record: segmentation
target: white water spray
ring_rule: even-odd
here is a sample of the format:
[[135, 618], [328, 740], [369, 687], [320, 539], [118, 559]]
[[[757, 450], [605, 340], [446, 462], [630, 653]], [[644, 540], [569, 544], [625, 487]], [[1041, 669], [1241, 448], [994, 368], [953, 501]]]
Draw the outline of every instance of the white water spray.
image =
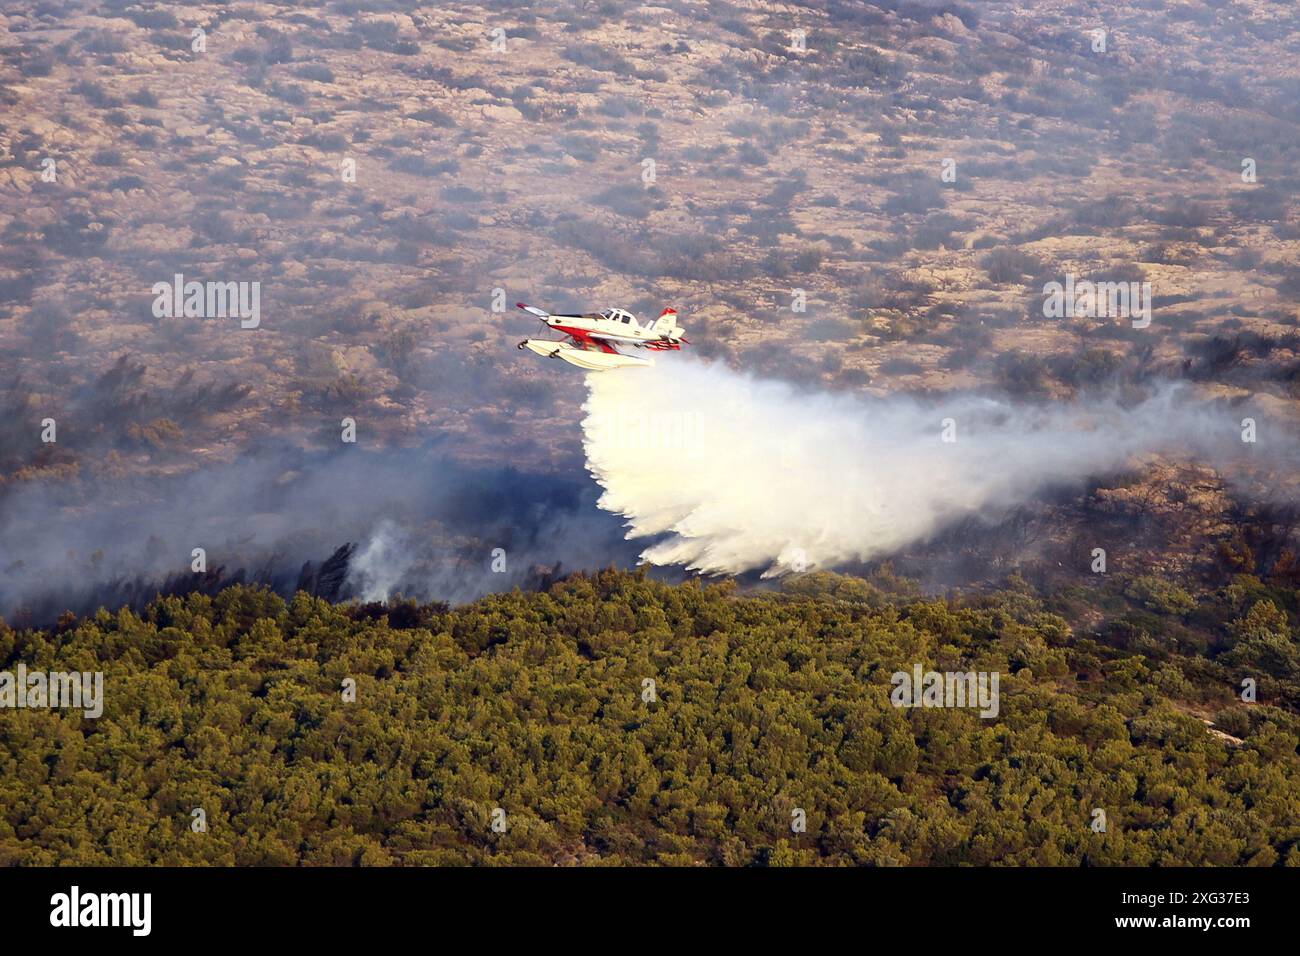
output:
[[1136, 407], [1125, 409], [1112, 401], [1025, 408], [983, 397], [956, 395], [930, 406], [902, 396], [877, 399], [805, 390], [676, 354], [648, 369], [589, 374], [583, 436], [589, 470], [604, 489], [599, 506], [627, 517], [629, 538], [657, 537], [640, 555], [644, 562], [732, 574], [761, 568], [768, 576], [874, 558], [925, 540], [953, 520], [974, 514], [992, 519], [1049, 485], [1076, 482], [1120, 467], [1137, 454], [1190, 446], [1215, 431], [1229, 443], [1228, 422], [1185, 406], [1186, 392], [1172, 387]]

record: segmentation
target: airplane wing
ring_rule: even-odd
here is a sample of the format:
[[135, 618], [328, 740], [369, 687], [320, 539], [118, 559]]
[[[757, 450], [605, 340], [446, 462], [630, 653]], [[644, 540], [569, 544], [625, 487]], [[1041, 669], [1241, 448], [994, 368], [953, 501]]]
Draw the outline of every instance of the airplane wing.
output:
[[549, 317], [550, 314], [541, 309], [527, 305], [523, 303], [517, 303], [516, 307], [529, 313], [543, 320]]

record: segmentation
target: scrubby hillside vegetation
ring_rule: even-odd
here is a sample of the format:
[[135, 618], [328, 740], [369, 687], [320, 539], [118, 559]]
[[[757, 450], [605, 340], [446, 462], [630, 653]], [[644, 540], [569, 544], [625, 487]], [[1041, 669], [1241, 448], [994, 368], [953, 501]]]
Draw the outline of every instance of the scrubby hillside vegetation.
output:
[[[45, 631], [0, 629], [3, 669], [104, 671], [105, 708], [98, 720], [74, 711], [11, 709], [0, 714], [0, 862], [11, 864], [439, 865], [444, 864], [1155, 864], [1300, 865], [1299, 654], [1293, 637], [1297, 592], [1245, 576], [1200, 599], [1151, 577], [1044, 600], [1020, 582], [991, 596], [949, 601], [921, 598], [899, 579], [807, 575], [776, 593], [738, 594], [735, 585], [662, 584], [637, 574], [610, 571], [561, 581], [544, 593], [499, 594], [468, 605], [334, 605], [301, 592], [290, 601], [254, 587], [158, 599], [140, 614], [107, 611]], [[926, 668], [1000, 672], [1000, 713], [984, 720], [974, 710], [891, 706], [890, 674]], [[1257, 681], [1258, 703], [1238, 698], [1245, 677]], [[790, 828], [802, 809], [807, 832]]]

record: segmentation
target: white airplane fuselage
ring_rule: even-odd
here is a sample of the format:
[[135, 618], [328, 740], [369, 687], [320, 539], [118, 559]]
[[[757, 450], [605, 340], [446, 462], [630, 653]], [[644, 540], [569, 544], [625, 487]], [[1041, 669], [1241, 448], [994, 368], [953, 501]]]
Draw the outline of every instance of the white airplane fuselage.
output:
[[625, 354], [614, 347], [618, 346], [655, 351], [679, 350], [684, 339], [681, 329], [676, 326], [676, 311], [666, 308], [655, 323], [642, 326], [631, 313], [618, 309], [580, 315], [554, 315], [521, 303], [519, 307], [535, 316], [548, 327], [568, 336], [567, 340], [558, 342], [544, 340], [526, 339], [518, 345], [540, 355], [561, 359], [580, 368], [596, 370], [652, 366], [651, 357]]
[[660, 340], [661, 335], [648, 327], [641, 327], [633, 317], [630, 322], [600, 318], [595, 320], [584, 316], [568, 316], [550, 315], [542, 321], [551, 328], [573, 335], [577, 333], [595, 334], [605, 341], [637, 344]]

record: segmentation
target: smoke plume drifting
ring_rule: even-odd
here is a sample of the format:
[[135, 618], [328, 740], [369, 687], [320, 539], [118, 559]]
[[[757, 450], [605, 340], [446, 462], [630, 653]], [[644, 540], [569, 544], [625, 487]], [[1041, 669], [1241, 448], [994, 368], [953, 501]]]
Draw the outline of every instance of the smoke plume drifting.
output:
[[[436, 447], [366, 450], [349, 446], [317, 453], [269, 444], [249, 451], [236, 461], [176, 476], [111, 480], [88, 475], [63, 483], [18, 482], [0, 494], [0, 616], [37, 625], [50, 623], [64, 610], [90, 614], [98, 607], [141, 606], [159, 593], [214, 592], [230, 582], [265, 584], [287, 596], [300, 588], [330, 599], [386, 600], [397, 593], [422, 600], [468, 601], [486, 593], [529, 585], [541, 567], [573, 569], [633, 561], [633, 549], [620, 539], [616, 520], [594, 508], [595, 489], [576, 478], [461, 465]], [[207, 573], [195, 573], [192, 552], [198, 546], [206, 552]], [[506, 560], [493, 564], [493, 549], [500, 549]]]
[[982, 396], [949, 396], [932, 405], [896, 395], [880, 399], [808, 391], [682, 356], [670, 356], [649, 369], [590, 374], [583, 439], [590, 471], [604, 490], [598, 505], [627, 519], [628, 538], [655, 538], [640, 554], [644, 562], [722, 573], [762, 570], [768, 576], [871, 559], [926, 540], [950, 522], [976, 514], [990, 520], [1049, 486], [1073, 484], [1118, 468], [1141, 453], [1201, 451], [1219, 459], [1243, 448], [1233, 415], [1192, 406], [1188, 390], [1171, 387], [1127, 409], [1112, 398], [1076, 404], [1020, 407]]

